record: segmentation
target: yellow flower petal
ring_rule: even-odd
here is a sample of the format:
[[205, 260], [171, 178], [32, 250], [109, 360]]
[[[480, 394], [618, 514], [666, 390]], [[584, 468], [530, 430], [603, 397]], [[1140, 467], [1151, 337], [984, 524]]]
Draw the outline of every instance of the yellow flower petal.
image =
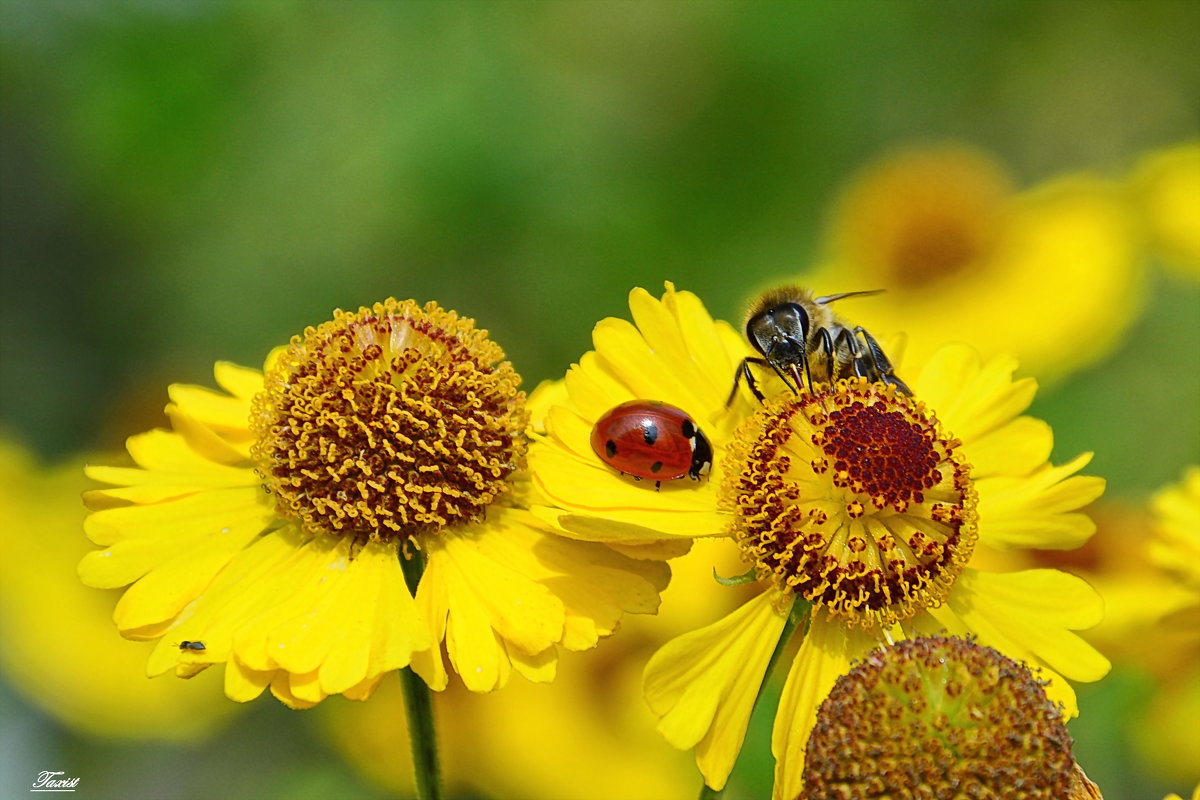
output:
[[[448, 584], [442, 575], [443, 568], [440, 563], [427, 559], [426, 566], [417, 590], [415, 598], [421, 617], [428, 625], [432, 641], [439, 643], [445, 641], [449, 610]], [[444, 691], [448, 684], [448, 675], [442, 655], [443, 649], [440, 645], [413, 655], [412, 668], [434, 691]]]
[[248, 436], [241, 445], [232, 444], [207, 425], [175, 405], [168, 405], [166, 411], [168, 417], [171, 421], [173, 431], [185, 440], [190, 448], [203, 457], [217, 464], [232, 466], [244, 466], [248, 463], [250, 442]]
[[188, 585], [203, 585], [236, 553], [263, 531], [272, 515], [261, 503], [261, 492], [247, 487], [214, 491], [157, 504], [125, 507], [96, 512], [88, 517], [83, 527], [93, 541], [109, 548], [88, 553], [80, 563], [80, 577], [86, 584], [99, 588], [117, 588], [133, 582], [157, 567], [172, 568], [188, 573], [184, 578]]
[[671, 744], [680, 749], [695, 747], [697, 763], [709, 786], [718, 790], [724, 787], [739, 752], [766, 668], [787, 619], [775, 609], [776, 595], [766, 591], [717, 622], [678, 637], [661, 648], [647, 664], [645, 674], [646, 699], [653, 711], [662, 718], [658, 728]]
[[[584, 513], [575, 514], [545, 506], [535, 506], [531, 510], [535, 517], [564, 537], [586, 541], [602, 541], [614, 546], [641, 547], [661, 547], [677, 555], [680, 548], [685, 552], [692, 539], [703, 536], [711, 536], [723, 531], [728, 522], [727, 517], [714, 511], [704, 515], [665, 515], [642, 512], [605, 511], [603, 516], [595, 516]], [[661, 528], [643, 525], [628, 520], [653, 523], [663, 520], [660, 524], [688, 534], [684, 538], [662, 539], [666, 533]]]
[[1072, 549], [1084, 543], [1095, 532], [1095, 524], [1088, 516], [1078, 513], [1069, 513], [1089, 504], [1103, 493], [1106, 484], [1102, 478], [1072, 475], [1091, 461], [1091, 453], [1086, 453], [1059, 467], [1044, 466], [1035, 473], [1018, 477], [997, 477], [981, 479], [975, 482], [979, 497], [980, 541], [998, 548]]
[[[200, 386], [175, 384], [168, 387], [168, 394], [172, 402], [168, 407], [168, 414], [177, 413], [185, 415], [212, 431], [223, 439], [236, 444], [249, 443], [252, 437], [247, 428], [251, 409], [250, 401], [246, 398], [234, 397]], [[261, 375], [258, 389], [262, 389]]]
[[274, 670], [259, 671], [248, 668], [235, 658], [228, 660], [224, 675], [224, 691], [226, 696], [236, 702], [248, 702], [258, 697], [270, 684], [275, 674]]
[[506, 654], [514, 670], [527, 680], [536, 683], [548, 683], [554, 680], [556, 676], [558, 661], [557, 651], [552, 647], [536, 654], [525, 654], [518, 649], [510, 646], [506, 646]]
[[214, 366], [214, 376], [219, 386], [231, 394], [248, 404], [256, 394], [263, 389], [263, 372], [257, 369], [241, 366], [227, 361], [217, 361]]
[[534, 433], [541, 434], [546, 433], [545, 422], [549, 410], [555, 406], [567, 403], [570, 399], [564, 380], [544, 380], [527, 396], [526, 405], [530, 415], [530, 428]]
[[998, 427], [976, 439], [964, 444], [964, 451], [971, 466], [972, 477], [976, 480], [996, 475], [1026, 475], [1047, 461], [1050, 457], [1053, 445], [1053, 435], [1049, 424], [1042, 420], [1022, 415]]
[[578, 363], [569, 368], [563, 379], [571, 404], [579, 414], [588, 419], [598, 419], [611, 408], [623, 400], [632, 397], [630, 390], [618, 378], [605, 361], [594, 351], [588, 351], [581, 356]]
[[[1077, 715], [1074, 692], [1061, 676], [1080, 681], [1096, 681], [1111, 669], [1109, 661], [1072, 631], [1097, 625], [1103, 614], [1103, 603], [1098, 594], [1082, 579], [1057, 570], [1043, 569], [1001, 574], [987, 573], [969, 569], [960, 577], [946, 605], [965, 625], [965, 630], [949, 630], [954, 634], [974, 633], [981, 644], [993, 647], [1012, 658], [1025, 661], [1032, 667], [1043, 666], [1051, 683], [1048, 694], [1066, 707], [1069, 716]], [[935, 609], [929, 612], [941, 622], [945, 619]]]
[[[677, 395], [678, 400], [687, 402], [680, 407], [708, 408], [715, 398], [723, 398], [731, 386], [734, 366], [722, 344], [719, 328], [708, 315], [698, 297], [689, 292], [676, 292], [669, 283], [661, 303], [642, 288], [630, 292], [629, 305], [633, 320], [661, 363], [668, 363], [691, 392], [691, 396]], [[738, 352], [749, 349], [743, 343]], [[673, 404], [680, 405], [673, 400], [665, 399]]]
[[507, 643], [527, 654], [541, 653], [560, 639], [563, 631], [564, 611], [562, 601], [542, 585], [488, 556], [477, 542], [465, 536], [447, 536], [429, 551], [426, 569], [421, 581], [422, 589], [428, 581], [444, 583], [447, 603], [446, 645], [448, 656], [467, 686], [474, 691], [490, 691], [503, 685], [507, 680], [511, 666], [505, 650]]
[[309, 547], [311, 540], [292, 528], [286, 528], [259, 539], [232, 561], [190, 609], [185, 622], [196, 629], [197, 635], [217, 648], [228, 646], [232, 654], [250, 669], [269, 672], [280, 666], [268, 649], [267, 638], [274, 625], [293, 615], [303, 613], [303, 606], [294, 602], [304, 586], [317, 583], [328, 566], [328, 543], [322, 548]]
[[275, 673], [270, 685], [273, 696], [289, 708], [300, 710], [311, 708], [323, 699], [316, 689], [317, 685], [316, 675], [295, 675], [281, 670]]
[[1037, 383], [1030, 378], [1011, 380], [1018, 363], [1011, 356], [999, 355], [984, 362], [976, 350], [965, 345], [948, 345], [935, 351], [916, 376], [913, 385], [915, 395], [936, 411], [938, 418], [947, 429], [963, 441], [970, 456], [970, 443], [981, 439], [1026, 410], [1036, 393]]
[[345, 690], [343, 694], [347, 699], [361, 702], [367, 700], [389, 672], [374, 677], [366, 679], [352, 687]]
[[547, 534], [522, 522], [525, 512], [507, 509], [501, 516], [506, 518], [505, 525], [492, 528], [489, 535], [478, 540], [479, 550], [495, 561], [547, 586], [564, 604], [566, 621], [561, 643], [568, 649], [579, 650], [594, 647], [598, 638], [614, 632], [622, 613], [654, 613], [658, 609], [659, 595], [669, 581], [669, 568], [659, 561], [640, 561], [621, 554], [602, 544], [574, 541]]

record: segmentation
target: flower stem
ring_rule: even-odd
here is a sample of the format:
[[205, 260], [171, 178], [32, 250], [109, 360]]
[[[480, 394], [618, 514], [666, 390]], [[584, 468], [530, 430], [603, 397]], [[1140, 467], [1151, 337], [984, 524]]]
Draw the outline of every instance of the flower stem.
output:
[[[400, 677], [404, 698], [413, 759], [417, 800], [441, 800], [443, 795], [440, 777], [438, 752], [431, 692], [424, 680], [408, 666], [400, 670]], [[424, 565], [423, 555], [419, 551], [411, 553], [411, 558], [401, 551], [399, 558], [409, 591], [415, 596]]]

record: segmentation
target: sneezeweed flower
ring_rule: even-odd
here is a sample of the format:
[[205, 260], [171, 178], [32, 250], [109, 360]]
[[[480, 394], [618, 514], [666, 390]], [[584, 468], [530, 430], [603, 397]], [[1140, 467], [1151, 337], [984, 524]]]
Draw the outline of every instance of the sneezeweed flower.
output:
[[[998, 574], [974, 567], [976, 547], [1071, 549], [1093, 533], [1092, 521], [1076, 511], [1103, 492], [1102, 480], [1075, 475], [1091, 458], [1086, 453], [1059, 467], [1049, 463], [1053, 435], [1045, 423], [1022, 415], [1037, 389], [1032, 379], [1013, 380], [1016, 361], [1004, 356], [985, 360], [966, 346], [942, 347], [924, 362], [901, 359], [893, 342], [885, 343], [914, 397], [862, 380], [844, 381], [813, 396], [776, 391], [761, 408], [740, 396], [726, 409], [733, 374], [749, 349], [726, 323], [714, 322], [694, 295], [669, 287], [660, 301], [638, 288], [629, 297], [635, 323], [603, 320], [594, 331], [595, 348], [567, 373], [560, 403], [545, 410], [546, 435], [531, 445], [531, 472], [549, 506], [535, 510], [570, 536], [632, 540], [726, 534], [738, 542], [761, 589], [758, 595], [725, 618], [672, 640], [653, 657], [646, 668], [646, 696], [668, 741], [681, 749], [693, 748], [708, 786], [722, 789], [737, 756], [764, 674], [792, 619], [808, 626], [787, 678], [775, 720], [776, 797], [793, 798], [801, 789], [798, 769], [819, 702], [852, 662], [882, 643], [924, 633], [974, 634], [980, 642], [1042, 670], [1051, 699], [1077, 714], [1073, 691], [1064, 679], [1095, 681], [1108, 671], [1108, 662], [1071, 631], [1095, 625], [1102, 613], [1099, 597], [1081, 580], [1050, 568]], [[589, 429], [612, 405], [634, 398], [660, 399], [683, 408], [699, 422], [715, 452], [713, 474], [706, 482], [677, 481], [660, 489], [631, 482], [606, 467], [588, 448]]]
[[1024, 369], [1049, 378], [1096, 362], [1117, 345], [1136, 316], [1144, 293], [1136, 227], [1120, 184], [1085, 175], [1068, 175], [1019, 193], [1002, 165], [986, 153], [963, 144], [894, 151], [867, 167], [847, 185], [833, 210], [824, 263], [805, 280], [832, 291], [887, 289], [886, 301], [855, 303], [854, 320], [872, 330], [906, 332], [910, 357], [922, 363], [945, 341], [967, 341], [988, 358], [1003, 353], [1018, 353]]
[[1073, 759], [1071, 739], [1058, 706], [1049, 700], [1040, 681], [1024, 666], [994, 650], [958, 637], [919, 637], [871, 651], [838, 680], [822, 703], [806, 749], [802, 789], [795, 800], [818, 800], [874, 796], [919, 797], [1002, 797], [1014, 800], [1084, 800], [1101, 796]]
[[1119, 728], [1130, 743], [1145, 771], [1184, 786], [1200, 779], [1200, 743], [1192, 733], [1200, 713], [1200, 586], [1195, 560], [1200, 557], [1200, 468], [1193, 467], [1184, 472], [1183, 480], [1156, 493], [1150, 502], [1108, 501], [1096, 504], [1091, 513], [1097, 524], [1097, 534], [1081, 549], [1065, 552], [1010, 553], [1011, 567], [1051, 566], [1069, 569], [1087, 579], [1105, 599], [1104, 622], [1084, 633], [1085, 639], [1112, 660], [1128, 679], [1137, 681], [1151, 691], [1144, 701], [1129, 707]]
[[4, 538], [5, 557], [0, 565], [0, 665], [9, 684], [23, 697], [75, 732], [110, 739], [196, 741], [214, 733], [236, 708], [213, 695], [208, 675], [191, 684], [147, 680], [142, 668], [151, 646], [115, 638], [109, 628], [114, 593], [101, 593], [80, 585], [74, 567], [89, 547], [78, 533], [85, 513], [78, 500], [88, 483], [82, 473], [83, 459], [77, 456], [53, 467], [43, 466], [19, 444], [0, 438], [0, 529]]
[[[127, 442], [136, 468], [94, 466], [87, 475], [117, 487], [93, 492], [86, 532], [101, 548], [83, 559], [79, 573], [92, 587], [128, 587], [113, 616], [126, 638], [159, 640], [146, 669], [189, 677], [216, 663], [225, 663], [225, 693], [234, 700], [249, 701], [267, 688], [289, 707], [306, 708], [333, 694], [365, 699], [386, 672], [410, 665], [435, 690], [447, 687], [444, 653], [469, 690], [489, 691], [505, 684], [513, 670], [535, 682], [553, 679], [559, 646], [583, 650], [614, 630], [622, 611], [653, 612], [666, 577], [663, 565], [624, 556], [602, 545], [570, 541], [545, 533], [525, 507], [524, 435], [527, 418], [518, 376], [497, 345], [470, 320], [436, 306], [389, 300], [353, 313], [341, 311], [269, 355], [264, 372], [219, 362], [214, 376], [226, 393], [190, 386], [172, 386], [167, 411], [173, 430], [142, 433]], [[404, 567], [419, 555], [426, 564], [414, 596], [406, 586]], [[204, 650], [180, 649], [180, 641], [203, 641]]]
[[1157, 522], [1157, 535], [1150, 545], [1150, 558], [1162, 569], [1175, 577], [1178, 583], [1196, 593], [1196, 600], [1200, 605], [1200, 466], [1190, 466], [1185, 471], [1179, 483], [1166, 487], [1154, 495], [1150, 503]]
[[1161, 569], [1168, 582], [1167, 592], [1184, 598], [1159, 619], [1151, 644], [1168, 651], [1170, 667], [1159, 674], [1158, 692], [1135, 727], [1135, 739], [1144, 758], [1155, 765], [1161, 773], [1190, 782], [1200, 781], [1200, 743], [1194, 733], [1196, 719], [1200, 717], [1200, 466], [1190, 466], [1184, 473], [1180, 482], [1160, 490], [1150, 501], [1156, 524], [1156, 534], [1149, 543], [1150, 559]]
[[1131, 182], [1137, 210], [1152, 251], [1168, 265], [1195, 279], [1200, 278], [1200, 143], [1189, 143], [1163, 149], [1146, 156], [1136, 170]]

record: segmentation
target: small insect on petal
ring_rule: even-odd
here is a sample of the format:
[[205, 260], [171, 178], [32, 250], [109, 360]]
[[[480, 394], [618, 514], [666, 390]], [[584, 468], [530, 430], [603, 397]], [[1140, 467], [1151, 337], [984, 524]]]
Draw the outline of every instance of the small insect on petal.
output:
[[592, 430], [591, 445], [595, 453], [605, 464], [622, 473], [638, 479], [654, 480], [657, 485], [664, 481], [689, 477], [696, 481], [711, 468], [713, 457], [711, 445], [690, 416], [681, 409], [659, 401], [639, 399], [623, 403], [610, 410], [599, 419]]

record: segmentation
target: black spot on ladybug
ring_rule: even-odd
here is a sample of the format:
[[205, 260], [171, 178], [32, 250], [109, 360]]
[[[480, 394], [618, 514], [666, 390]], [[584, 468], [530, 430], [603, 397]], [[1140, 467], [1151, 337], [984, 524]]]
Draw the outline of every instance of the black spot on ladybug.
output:
[[617, 450], [617, 446], [614, 440], [609, 439], [605, 444], [605, 450], [609, 458], [611, 458], [616, 455]]
[[647, 446], [648, 445], [653, 445], [657, 441], [659, 434], [657, 426], [652, 423], [648, 423], [643, 426], [643, 438]]
[[661, 471], [664, 463], [660, 462], [654, 462], [650, 467], [650, 471], [655, 474]]

